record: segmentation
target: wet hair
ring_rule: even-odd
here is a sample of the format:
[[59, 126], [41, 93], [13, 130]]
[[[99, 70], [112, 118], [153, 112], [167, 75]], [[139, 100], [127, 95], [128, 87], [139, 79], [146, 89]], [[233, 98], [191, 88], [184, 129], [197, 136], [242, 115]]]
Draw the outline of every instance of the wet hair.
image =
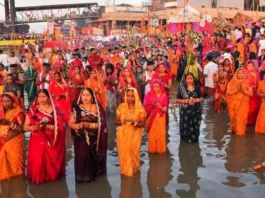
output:
[[12, 64], [11, 63], [10, 68], [17, 68], [19, 66], [16, 64]]
[[148, 61], [147, 64], [147, 66], [154, 65], [154, 61]]
[[[114, 68], [113, 64], [109, 63], [107, 63], [105, 69], [105, 71], [107, 71], [108, 68], [112, 70], [111, 73], [112, 75], [114, 71]], [[106, 73], [107, 73], [108, 72], [106, 72]]]
[[[92, 98], [92, 104], [96, 104], [96, 103], [95, 99], [96, 101], [94, 94], [94, 92], [91, 88], [87, 87], [89, 88], [84, 88], [80, 94], [81, 98], [81, 100], [82, 100], [82, 96], [84, 91], [87, 90], [90, 94]], [[82, 102], [82, 101], [81, 101], [81, 102]]]
[[50, 95], [48, 90], [46, 89], [40, 89], [37, 94], [37, 99], [40, 93], [44, 93], [49, 99], [50, 97]]
[[213, 60], [212, 56], [210, 55], [209, 54], [206, 58], [206, 60], [211, 61]]
[[194, 74], [190, 72], [186, 73], [183, 80], [184, 82], [185, 87], [187, 87], [187, 85], [186, 80], [189, 75], [193, 77], [194, 82], [194, 86], [195, 88], [197, 86], [197, 82], [196, 82]]
[[56, 74], [60, 76], [61, 78], [61, 76], [60, 72], [56, 71], [56, 73], [55, 71], [53, 76], [57, 75]]
[[12, 77], [13, 81], [14, 79], [14, 78], [13, 74], [10, 74], [10, 73], [5, 76], [7, 77]]
[[249, 57], [250, 60], [255, 59], [256, 59], [256, 53], [254, 52], [250, 52]]
[[2, 98], [5, 97], [9, 98], [12, 102], [14, 102], [13, 98], [9, 95], [5, 93], [3, 93], [2, 96]]
[[43, 63], [43, 67], [50, 67], [50, 64], [48, 63]]

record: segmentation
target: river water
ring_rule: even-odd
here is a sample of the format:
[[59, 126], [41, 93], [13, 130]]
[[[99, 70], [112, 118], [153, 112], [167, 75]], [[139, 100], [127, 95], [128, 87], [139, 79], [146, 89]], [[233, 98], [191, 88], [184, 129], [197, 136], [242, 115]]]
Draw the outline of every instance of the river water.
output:
[[[167, 140], [168, 152], [162, 155], [148, 154], [147, 149], [147, 136], [145, 132], [141, 148], [141, 170], [138, 174], [131, 178], [124, 177], [120, 175], [116, 144], [115, 115], [108, 115], [109, 139], [108, 145], [107, 174], [103, 176], [98, 177], [96, 181], [91, 183], [75, 184], [74, 172], [73, 147], [70, 136], [70, 132], [67, 133], [66, 142], [66, 177], [54, 182], [50, 182], [40, 185], [33, 184], [22, 176], [11, 179], [0, 183], [0, 198], [64, 198], [68, 197], [75, 198], [107, 198], [111, 197], [132, 198], [166, 198], [175, 197], [192, 198], [196, 197], [203, 198], [230, 198], [234, 197], [247, 198], [260, 198], [265, 197], [265, 168], [257, 172], [252, 170], [252, 166], [265, 160], [265, 135], [258, 135], [254, 133], [254, 128], [249, 127], [246, 136], [240, 137], [229, 134], [229, 120], [226, 113], [216, 113], [211, 105], [206, 100], [203, 104], [203, 120], [201, 126], [200, 144], [189, 144], [180, 142], [178, 120], [178, 109], [173, 105], [176, 93], [170, 93], [171, 101], [171, 107], [169, 113], [170, 120]], [[26, 134], [26, 146], [30, 135]]]

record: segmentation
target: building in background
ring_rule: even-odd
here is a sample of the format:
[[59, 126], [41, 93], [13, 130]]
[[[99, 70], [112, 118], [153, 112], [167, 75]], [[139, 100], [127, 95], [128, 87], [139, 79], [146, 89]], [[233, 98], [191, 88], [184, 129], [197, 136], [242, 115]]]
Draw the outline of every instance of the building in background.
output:
[[[237, 9], [244, 10], [244, 6], [245, 0], [189, 0], [188, 3], [190, 5], [193, 7], [198, 8], [206, 7], [207, 8], [216, 8], [220, 7], [225, 8]], [[152, 0], [152, 9], [155, 10], [160, 10], [165, 8], [165, 3], [172, 2], [177, 2], [177, 6], [180, 7], [184, 7], [186, 1], [184, 0], [176, 0], [178, 1], [170, 0]]]

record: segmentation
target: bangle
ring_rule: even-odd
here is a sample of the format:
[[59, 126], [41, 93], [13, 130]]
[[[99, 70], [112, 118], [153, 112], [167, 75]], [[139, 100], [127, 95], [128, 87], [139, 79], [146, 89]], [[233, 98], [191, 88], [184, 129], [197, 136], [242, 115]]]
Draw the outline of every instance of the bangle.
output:
[[15, 130], [17, 126], [15, 123], [13, 127], [10, 128], [13, 130]]
[[138, 123], [136, 121], [133, 126], [134, 126], [135, 128]]

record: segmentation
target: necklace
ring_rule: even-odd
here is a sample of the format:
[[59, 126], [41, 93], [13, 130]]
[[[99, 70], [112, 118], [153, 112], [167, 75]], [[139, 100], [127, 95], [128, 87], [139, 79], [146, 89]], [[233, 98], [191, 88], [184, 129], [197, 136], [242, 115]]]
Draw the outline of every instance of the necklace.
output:
[[84, 104], [83, 105], [84, 110], [89, 111], [87, 112], [91, 112], [92, 105], [91, 103], [89, 109], [86, 108]]
[[49, 113], [47, 111], [51, 105], [50, 103], [49, 106], [44, 110], [39, 107], [39, 110], [44, 112], [47, 113]]

